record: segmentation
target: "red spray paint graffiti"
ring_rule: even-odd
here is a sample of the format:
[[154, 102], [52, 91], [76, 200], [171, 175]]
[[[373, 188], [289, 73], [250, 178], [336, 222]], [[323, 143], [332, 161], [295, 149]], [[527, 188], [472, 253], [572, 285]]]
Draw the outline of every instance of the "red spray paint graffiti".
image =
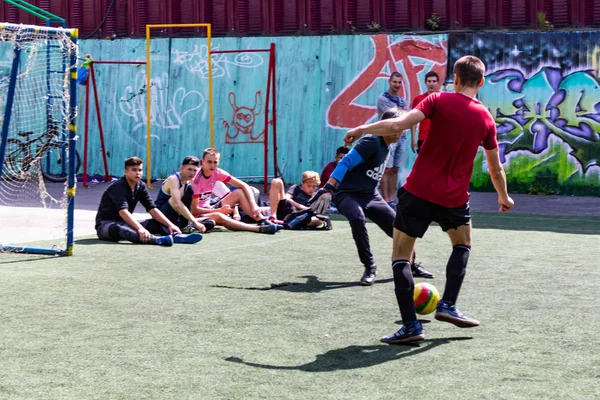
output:
[[262, 96], [259, 90], [255, 96], [255, 103], [253, 107], [243, 106], [238, 106], [236, 102], [236, 95], [232, 92], [229, 93], [229, 102], [232, 108], [232, 118], [230, 123], [221, 118], [221, 123], [225, 130], [227, 144], [245, 144], [264, 143], [264, 136], [265, 132], [264, 128], [258, 135], [254, 135], [254, 126], [256, 122], [256, 117], [262, 112]]
[[363, 71], [339, 93], [330, 105], [327, 111], [327, 126], [344, 129], [351, 128], [364, 123], [374, 117], [377, 113], [375, 104], [364, 105], [353, 103], [357, 98], [373, 86], [378, 79], [388, 80], [391, 72], [400, 72], [403, 76], [404, 85], [402, 95], [409, 103], [420, 91], [419, 73], [432, 70], [438, 73], [443, 83], [446, 75], [447, 51], [447, 40], [435, 43], [422, 38], [418, 39], [403, 37], [393, 42], [392, 36], [383, 34], [370, 37], [374, 47], [374, 57]]

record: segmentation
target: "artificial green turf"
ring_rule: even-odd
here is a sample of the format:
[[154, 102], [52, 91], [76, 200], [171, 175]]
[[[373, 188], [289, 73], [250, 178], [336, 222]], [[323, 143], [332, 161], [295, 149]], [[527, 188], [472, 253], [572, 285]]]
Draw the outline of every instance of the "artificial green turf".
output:
[[[0, 399], [143, 399], [557, 399], [594, 399], [600, 392], [600, 320], [594, 308], [600, 282], [598, 236], [590, 234], [595, 224], [569, 218], [485, 214], [475, 215], [474, 247], [458, 305], [464, 313], [482, 321], [482, 327], [464, 330], [423, 316], [426, 340], [416, 346], [390, 346], [379, 343], [378, 338], [399, 328], [390, 267], [391, 240], [369, 223], [373, 251], [381, 269], [374, 287], [360, 287], [357, 282], [362, 272], [347, 222], [336, 221], [332, 232], [281, 232], [274, 236], [245, 233], [213, 232], [197, 245], [177, 245], [171, 248], [124, 244], [106, 244], [90, 238], [77, 241], [73, 258], [43, 258], [25, 255], [0, 254]], [[442, 291], [444, 268], [451, 246], [439, 227], [433, 226], [417, 248], [418, 259], [437, 276], [432, 282]]]

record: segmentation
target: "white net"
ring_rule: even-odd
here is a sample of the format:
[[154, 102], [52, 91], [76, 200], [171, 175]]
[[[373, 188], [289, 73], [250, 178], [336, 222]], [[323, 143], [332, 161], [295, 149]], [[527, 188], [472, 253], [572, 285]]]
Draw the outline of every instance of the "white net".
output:
[[[76, 46], [70, 37], [71, 31], [32, 26], [0, 24], [0, 56], [0, 81], [0, 124], [3, 128], [0, 140], [5, 141], [5, 150], [2, 162], [2, 174], [0, 180], [0, 245], [4, 246], [39, 241], [42, 248], [55, 248], [64, 249], [66, 242], [67, 214], [67, 179], [70, 172], [68, 142], [70, 119], [70, 85], [71, 53], [76, 51]], [[11, 82], [14, 82], [14, 95], [11, 96]]]

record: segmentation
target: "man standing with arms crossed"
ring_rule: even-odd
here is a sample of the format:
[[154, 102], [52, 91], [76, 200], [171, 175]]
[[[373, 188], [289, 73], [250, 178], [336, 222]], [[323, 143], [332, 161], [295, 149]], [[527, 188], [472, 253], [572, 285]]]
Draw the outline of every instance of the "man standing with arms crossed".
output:
[[[438, 92], [439, 78], [438, 73], [431, 71], [425, 75], [425, 83], [427, 88], [426, 92], [415, 97], [411, 105], [412, 109], [416, 108], [419, 103], [433, 93]], [[417, 152], [418, 154], [428, 134], [430, 125], [430, 120], [426, 118], [418, 124], [418, 140], [415, 134], [417, 126], [413, 126], [411, 130], [413, 132], [411, 145], [413, 152]]]
[[499, 155], [495, 121], [486, 107], [476, 99], [478, 90], [484, 83], [485, 64], [475, 56], [466, 56], [459, 59], [453, 66], [455, 93], [435, 93], [429, 96], [413, 110], [399, 117], [360, 126], [349, 131], [344, 139], [347, 144], [351, 144], [364, 133], [380, 136], [392, 136], [397, 132], [415, 125], [428, 118], [432, 121], [427, 141], [416, 161], [406, 183], [398, 192], [398, 207], [394, 223], [392, 265], [396, 297], [404, 325], [396, 332], [381, 338], [384, 343], [405, 343], [424, 340], [423, 327], [417, 319], [413, 300], [414, 286], [409, 261], [416, 239], [423, 236], [432, 222], [437, 222], [449, 235], [453, 248], [446, 269], [446, 284], [442, 299], [437, 306], [435, 318], [464, 328], [479, 326], [480, 322], [462, 314], [455, 305], [464, 278], [471, 249], [471, 224], [468, 189], [474, 166], [474, 159], [481, 144], [484, 148], [491, 179], [498, 194], [499, 212], [513, 209], [514, 203], [507, 191], [506, 178]]
[[[402, 133], [399, 140], [391, 144], [389, 154], [383, 175], [380, 182], [380, 190], [383, 198], [393, 209], [395, 206], [394, 198], [398, 179], [398, 172], [403, 153], [406, 151], [406, 135]], [[400, 110], [408, 111], [408, 105], [404, 98], [398, 94], [402, 86], [402, 77], [400, 73], [396, 72], [392, 72], [389, 81], [389, 86], [388, 90], [380, 95], [377, 102], [377, 108], [378, 118], [380, 119], [385, 111], [394, 107]]]

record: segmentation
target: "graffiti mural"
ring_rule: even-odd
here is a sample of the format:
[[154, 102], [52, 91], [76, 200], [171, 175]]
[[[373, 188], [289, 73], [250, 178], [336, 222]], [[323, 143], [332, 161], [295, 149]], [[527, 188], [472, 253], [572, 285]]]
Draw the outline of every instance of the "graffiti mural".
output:
[[[599, 34], [595, 32], [570, 32], [566, 33], [537, 33], [517, 34], [455, 35], [451, 38], [450, 63], [465, 54], [473, 54], [481, 58], [487, 64], [486, 81], [480, 92], [479, 98], [489, 109], [496, 121], [501, 154], [506, 170], [511, 190], [550, 193], [599, 194], [598, 188], [600, 172], [600, 80], [597, 63]], [[491, 185], [481, 153], [472, 183], [475, 188], [489, 189]]]
[[[257, 68], [264, 64], [264, 60], [262, 56], [256, 53], [227, 53], [213, 54], [211, 58], [212, 60], [212, 69], [213, 79], [228, 77], [232, 76], [232, 71], [236, 71], [239, 68]], [[194, 45], [192, 51], [173, 49], [172, 52], [173, 58], [172, 63], [185, 66], [186, 70], [203, 79], [208, 79], [208, 47], [205, 45]], [[212, 47], [212, 51], [216, 51], [220, 49], [219, 45]]]
[[388, 88], [386, 84], [375, 89], [376, 82], [387, 81], [393, 72], [402, 73], [404, 86], [400, 94], [408, 103], [417, 95], [423, 92], [422, 83], [424, 75], [432, 70], [438, 73], [442, 82], [446, 74], [447, 43], [445, 34], [425, 37], [382, 35], [370, 36], [372, 44], [372, 58], [363, 70], [358, 73], [346, 87], [342, 89], [329, 106], [327, 112], [327, 126], [335, 128], [351, 128], [364, 123], [377, 115], [376, 102], [364, 104], [357, 101], [368, 89], [378, 90], [377, 95]]
[[230, 105], [232, 109], [232, 118], [230, 123], [222, 119], [220, 120], [225, 132], [226, 143], [231, 144], [263, 143], [265, 131], [263, 130], [257, 134], [254, 134], [254, 127], [258, 116], [262, 110], [262, 96], [259, 90], [255, 96], [255, 101], [253, 107], [243, 106], [237, 106], [235, 93], [230, 92], [228, 97]]

